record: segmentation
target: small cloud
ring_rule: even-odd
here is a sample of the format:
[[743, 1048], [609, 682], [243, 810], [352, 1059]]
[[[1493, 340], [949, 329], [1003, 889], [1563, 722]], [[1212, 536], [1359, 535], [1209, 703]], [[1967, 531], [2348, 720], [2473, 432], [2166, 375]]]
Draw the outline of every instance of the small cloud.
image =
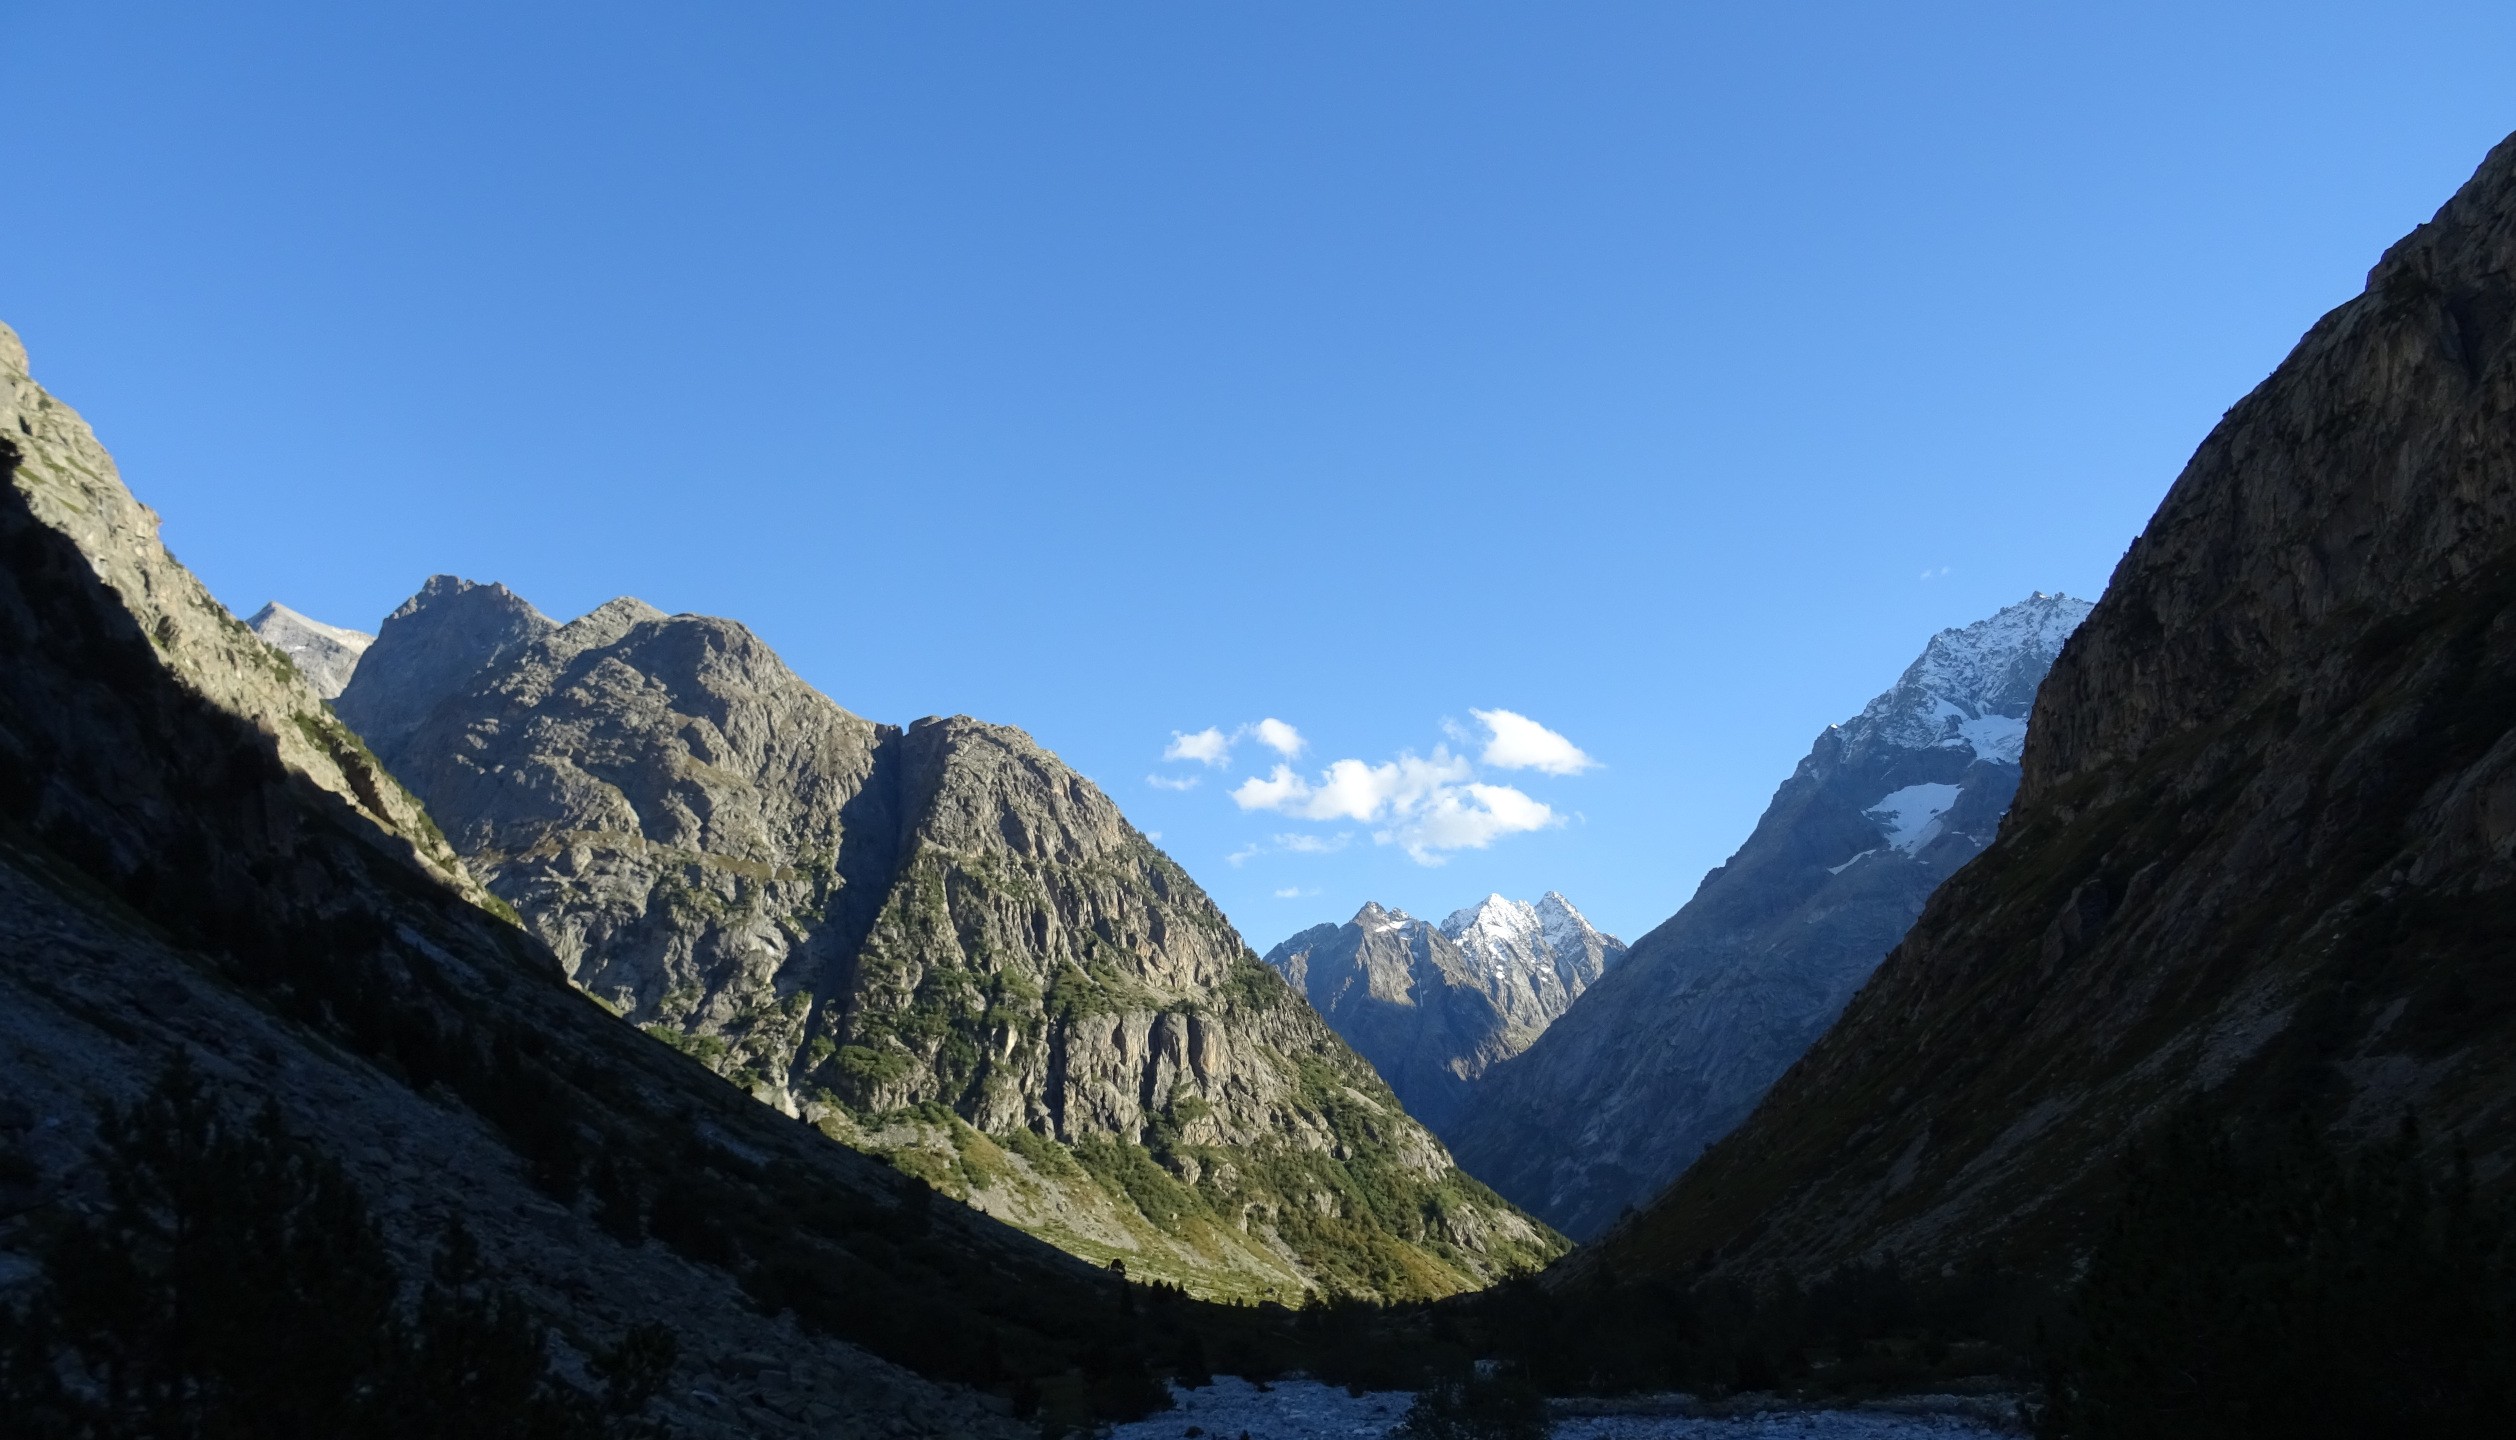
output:
[[1325, 854], [1340, 851], [1349, 843], [1351, 836], [1349, 832], [1340, 832], [1332, 836], [1320, 836], [1296, 833], [1282, 833], [1271, 837], [1276, 848], [1287, 852], [1306, 854]]
[[1489, 730], [1491, 737], [1481, 756], [1482, 763], [1504, 769], [1534, 769], [1550, 775], [1574, 775], [1595, 767], [1598, 763], [1563, 735], [1511, 710], [1471, 710], [1471, 714]]
[[1235, 867], [1241, 866], [1264, 851], [1263, 845], [1253, 843], [1226, 856], [1227, 863]]
[[1259, 741], [1287, 759], [1297, 756], [1305, 747], [1305, 741], [1296, 728], [1286, 722], [1270, 717], [1263, 719], [1250, 728]]
[[1273, 892], [1274, 897], [1280, 899], [1289, 899], [1315, 897], [1321, 892], [1316, 888], [1287, 887], [1278, 889]]
[[1927, 568], [1921, 572], [1919, 578], [1923, 581], [1927, 581], [1948, 576], [1951, 572], [1949, 566], [1942, 566], [1935, 569]]
[[1172, 740], [1162, 753], [1165, 760], [1184, 760], [1214, 766], [1224, 765], [1228, 760], [1233, 738], [1215, 726], [1191, 733], [1174, 732]]
[[1179, 778], [1168, 777], [1156, 774], [1146, 776], [1146, 782], [1156, 788], [1174, 791], [1186, 791], [1196, 788], [1202, 777], [1194, 774]]

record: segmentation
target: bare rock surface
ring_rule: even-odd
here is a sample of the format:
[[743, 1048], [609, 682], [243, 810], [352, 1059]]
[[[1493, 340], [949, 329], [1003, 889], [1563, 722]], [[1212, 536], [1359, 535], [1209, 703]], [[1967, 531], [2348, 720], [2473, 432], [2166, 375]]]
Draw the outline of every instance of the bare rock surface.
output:
[[1736, 1268], [1813, 1267], [1887, 1250], [1932, 1267], [1989, 1258], [2064, 1273], [2103, 1215], [2118, 1147], [2180, 1105], [2322, 1125], [2345, 1142], [2389, 1133], [2407, 1109], [2422, 1116], [2431, 1145], [2464, 1148], [2485, 1185], [2505, 1186], [2516, 1164], [2516, 644], [2516, 141], [2507, 141], [2439, 213], [2383, 255], [2361, 295], [2322, 317], [2266, 382], [2230, 409], [2193, 456], [2038, 694], [2017, 799], [1993, 847], [1948, 883], [1837, 1024], [1659, 1204], [1600, 1248], [1596, 1263], [1629, 1273], [1690, 1264], [1710, 1252]]
[[1444, 1132], [1470, 1170], [1568, 1234], [1588, 1238], [1655, 1194], [1747, 1114], [1768, 1086], [1821, 1035], [1922, 910], [1934, 889], [1988, 845], [2017, 785], [2017, 764], [2037, 686], [2089, 604], [2066, 596], [2037, 594], [1972, 625], [1940, 632], [1895, 684], [1850, 720], [1823, 732], [1735, 855], [1705, 878], [1688, 905], [1645, 937], [1522, 1053], [1489, 1071]]
[[1390, 1296], [1450, 1293], [1549, 1258], [1562, 1243], [1467, 1178], [1364, 1063], [1246, 947], [1209, 899], [1096, 788], [1018, 730], [950, 716], [901, 728], [862, 720], [810, 687], [742, 624], [616, 600], [560, 626], [502, 588], [438, 576], [386, 621], [339, 708], [426, 801], [467, 861], [594, 997], [771, 1104], [1080, 1254], [1215, 1294], [1296, 1298], [1312, 1287]]

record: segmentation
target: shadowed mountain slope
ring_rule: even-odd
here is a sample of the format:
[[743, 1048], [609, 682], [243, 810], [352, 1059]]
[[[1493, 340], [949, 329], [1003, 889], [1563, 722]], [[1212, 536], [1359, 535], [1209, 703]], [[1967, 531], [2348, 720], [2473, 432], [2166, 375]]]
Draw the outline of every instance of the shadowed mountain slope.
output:
[[955, 716], [897, 728], [858, 718], [807, 685], [741, 624], [618, 600], [559, 626], [504, 589], [439, 577], [386, 621], [339, 707], [428, 803], [476, 873], [554, 950], [575, 981], [621, 1015], [780, 1108], [1076, 1253], [1217, 1295], [1298, 1297], [1310, 1287], [1389, 1298], [1441, 1296], [1544, 1262], [1562, 1243], [1465, 1176], [1360, 1058], [1247, 949], [1214, 904], [1095, 787], [1019, 731]]
[[1832, 1030], [1780, 1081], [1748, 1122], [1579, 1267], [1647, 1273], [1718, 1255], [1733, 1267], [1807, 1267], [1890, 1250], [1932, 1266], [1993, 1257], [2058, 1272], [2087, 1242], [2117, 1148], [2190, 1095], [2220, 1112], [2307, 1119], [2350, 1141], [2390, 1132], [2407, 1109], [2423, 1117], [2434, 1146], [2466, 1146], [2483, 1181], [2504, 1185], [2516, 1153], [2516, 544], [2516, 141], [2500, 145], [2452, 202], [2382, 257], [2363, 294], [2324, 317], [2266, 382], [2230, 410], [2193, 457], [2038, 694], [2018, 797], [1993, 848], [1935, 893], [1918, 923]]

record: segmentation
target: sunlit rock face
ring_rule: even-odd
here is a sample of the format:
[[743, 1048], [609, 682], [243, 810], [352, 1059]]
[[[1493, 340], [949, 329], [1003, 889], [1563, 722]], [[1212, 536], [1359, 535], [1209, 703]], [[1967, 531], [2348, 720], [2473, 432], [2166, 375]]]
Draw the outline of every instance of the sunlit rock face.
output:
[[1705, 1148], [1743, 1120], [1769, 1085], [1814, 1042], [1913, 922], [1935, 887], [1989, 844], [2018, 784], [2020, 754], [2038, 685], [2089, 606], [2068, 596], [2036, 594], [1977, 623], [1937, 634], [1895, 685], [1845, 724], [1828, 728], [1776, 795], [1751, 836], [1675, 916], [1645, 936], [1523, 1053], [1492, 1068], [1444, 1132], [1470, 1171], [1576, 1238], [1592, 1235], [1667, 1184]]

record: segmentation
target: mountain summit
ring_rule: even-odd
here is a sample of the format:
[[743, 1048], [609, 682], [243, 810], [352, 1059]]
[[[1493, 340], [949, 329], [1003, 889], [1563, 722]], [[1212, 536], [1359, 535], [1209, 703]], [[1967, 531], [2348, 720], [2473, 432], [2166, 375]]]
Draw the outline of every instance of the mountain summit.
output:
[[1551, 892], [1533, 905], [1496, 895], [1452, 913], [1439, 926], [1369, 902], [1347, 924], [1314, 926], [1275, 946], [1266, 957], [1388, 1081], [1411, 1113], [1440, 1133], [1464, 1107], [1471, 1086], [1492, 1066], [1524, 1049], [1625, 952], [1623, 942], [1597, 931], [1562, 895]]
[[1826, 730], [1775, 796], [1750, 838], [1675, 916], [1636, 942], [1628, 958], [1579, 998], [1526, 1052], [1495, 1066], [1445, 1133], [1471, 1171], [1568, 1233], [1585, 1237], [1653, 1194], [1748, 1113], [1758, 1097], [1827, 1026], [1922, 909], [1930, 892], [1989, 843], [2018, 783], [2018, 761], [2037, 687], [2067, 637], [2091, 609], [2085, 601], [2038, 593], [1974, 624], [1937, 633], [1895, 684], [1850, 720]]
[[1466, 1289], [1551, 1256], [1561, 1243], [1467, 1178], [1363, 1062], [1245, 946], [1213, 903], [1096, 788], [1021, 731], [957, 716], [884, 726], [852, 714], [804, 682], [742, 624], [616, 599], [562, 626], [502, 587], [439, 577], [388, 618], [338, 708], [427, 803], [457, 850], [592, 996], [771, 1104], [1079, 1254], [1216, 1295], [1297, 1297], [1311, 1289], [1399, 1298]]

